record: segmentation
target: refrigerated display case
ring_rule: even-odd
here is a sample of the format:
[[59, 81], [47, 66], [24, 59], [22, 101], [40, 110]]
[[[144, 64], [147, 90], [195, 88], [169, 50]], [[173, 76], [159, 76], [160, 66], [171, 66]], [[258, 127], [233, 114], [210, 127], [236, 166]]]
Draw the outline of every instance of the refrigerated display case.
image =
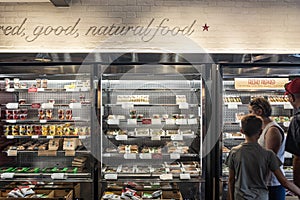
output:
[[[269, 100], [272, 107], [272, 114], [271, 118], [278, 123], [286, 132], [289, 125], [290, 118], [294, 110], [284, 95], [284, 84], [295, 77], [300, 76], [299, 64], [285, 64], [253, 63], [251, 64], [225, 64], [221, 65], [221, 70], [223, 78], [223, 110], [224, 116], [222, 136], [222, 148], [220, 148], [222, 152], [221, 161], [222, 165], [222, 169], [220, 173], [221, 183], [224, 192], [221, 198], [225, 200], [228, 174], [228, 169], [224, 162], [231, 148], [239, 144], [244, 141], [244, 136], [240, 132], [240, 117], [248, 113], [248, 105], [252, 98], [257, 97], [263, 97]], [[285, 174], [288, 179], [292, 179], [292, 155], [286, 152], [285, 153], [285, 157], [284, 168]]]
[[101, 124], [101, 153], [99, 181], [99, 199], [119, 199], [123, 198], [132, 199], [150, 199], [154, 198], [169, 199], [201, 199], [210, 198], [205, 191], [209, 182], [205, 179], [212, 174], [207, 168], [207, 163], [211, 163], [207, 155], [210, 151], [209, 144], [204, 141], [208, 134], [216, 133], [217, 126], [209, 124], [217, 117], [211, 101], [217, 93], [216, 83], [212, 81], [217, 73], [213, 67], [203, 64], [194, 65], [187, 63], [177, 63], [129, 64], [102, 66], [102, 73], [99, 82], [99, 106], [100, 111], [99, 120]]
[[1, 133], [1, 174], [0, 184], [2, 189], [0, 196], [6, 194], [20, 185], [27, 186], [34, 183], [35, 188], [56, 196], [51, 190], [71, 192], [72, 197], [84, 199], [102, 199], [111, 192], [121, 196], [124, 189], [128, 196], [136, 190], [138, 195], [148, 198], [160, 197], [166, 199], [214, 199], [217, 193], [219, 156], [218, 146], [222, 117], [220, 100], [221, 88], [221, 81], [219, 69], [207, 56], [193, 54], [191, 63], [176, 54], [147, 53], [105, 54], [95, 53], [85, 60], [86, 55], [72, 55], [72, 60], [80, 60], [80, 62], [33, 62], [22, 56], [19, 62], [14, 61], [18, 56], [5, 62], [1, 58], [0, 67], [1, 119], [0, 123]]
[[[0, 102], [1, 120], [0, 125], [1, 135], [0, 182], [2, 191], [1, 195], [15, 195], [13, 191], [17, 190], [20, 185], [24, 187], [30, 185], [34, 191], [41, 190], [49, 190], [58, 189], [71, 191], [72, 197], [81, 198], [80, 187], [85, 189], [83, 197], [88, 200], [93, 198], [94, 157], [91, 153], [91, 141], [93, 136], [92, 123], [92, 117], [94, 93], [92, 76], [93, 70], [92, 65], [86, 65], [79, 63], [0, 63], [1, 72], [0, 77]], [[69, 193], [60, 195], [68, 195]]]

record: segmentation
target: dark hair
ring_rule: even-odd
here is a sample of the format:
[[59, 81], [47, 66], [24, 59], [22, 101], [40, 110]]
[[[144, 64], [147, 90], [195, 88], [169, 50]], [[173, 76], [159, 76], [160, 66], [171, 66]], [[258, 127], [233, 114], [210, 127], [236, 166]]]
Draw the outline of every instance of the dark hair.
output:
[[270, 104], [267, 99], [261, 97], [257, 97], [252, 100], [251, 101], [249, 105], [252, 106], [253, 109], [261, 109], [262, 111], [262, 116], [266, 117], [270, 117], [272, 113], [272, 108]]
[[262, 127], [262, 123], [263, 123], [261, 118], [256, 116], [257, 115], [249, 114], [247, 115], [246, 115], [241, 119], [242, 129], [245, 135], [249, 137], [253, 136], [253, 135], [257, 134], [261, 131]]

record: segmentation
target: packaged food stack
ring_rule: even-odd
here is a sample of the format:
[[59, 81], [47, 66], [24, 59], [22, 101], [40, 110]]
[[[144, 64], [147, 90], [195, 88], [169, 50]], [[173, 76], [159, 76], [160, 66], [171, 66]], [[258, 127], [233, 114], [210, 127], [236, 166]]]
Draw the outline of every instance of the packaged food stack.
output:
[[50, 140], [49, 141], [48, 149], [51, 150], [57, 150], [61, 148], [62, 141], [63, 140], [59, 138], [55, 138]]
[[79, 139], [77, 138], [65, 138], [63, 144], [63, 150], [69, 151], [73, 151], [76, 150], [76, 149], [79, 144]]
[[39, 109], [38, 111], [38, 115], [40, 120], [52, 120], [53, 115], [51, 114], [53, 113], [52, 109]]
[[79, 156], [80, 157], [75, 157], [73, 161], [72, 162], [72, 167], [77, 167], [78, 169], [78, 171], [83, 171], [83, 169], [84, 169], [86, 165], [87, 157], [83, 157]]
[[138, 153], [138, 149], [139, 149], [137, 145], [122, 145], [118, 146], [118, 149], [119, 153]]
[[28, 111], [27, 109], [9, 109], [5, 110], [6, 121], [7, 120], [23, 120], [27, 119], [27, 115]]
[[35, 192], [28, 186], [20, 186], [19, 188], [15, 188], [8, 193], [7, 196], [8, 197], [18, 198], [22, 197], [20, 198], [29, 197], [31, 195], [35, 194]]

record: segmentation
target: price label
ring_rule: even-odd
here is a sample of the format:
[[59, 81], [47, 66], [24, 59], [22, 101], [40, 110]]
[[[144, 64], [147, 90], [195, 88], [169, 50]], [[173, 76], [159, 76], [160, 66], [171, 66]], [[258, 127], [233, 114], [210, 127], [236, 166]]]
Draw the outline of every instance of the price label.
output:
[[228, 105], [228, 109], [238, 109], [238, 104], [233, 103], [229, 103]]
[[142, 124], [152, 124], [152, 119], [149, 119], [145, 118], [147, 119], [142, 119]]
[[123, 102], [121, 105], [122, 108], [125, 109], [133, 109], [134, 108], [134, 104], [129, 102]]
[[37, 135], [32, 135], [31, 138], [34, 139], [38, 139], [40, 137]]
[[155, 119], [157, 118], [153, 119], [152, 120], [152, 124], [156, 125], [160, 125], [161, 123], [161, 119]]
[[38, 91], [38, 88], [28, 88], [28, 93], [34, 93]]
[[16, 120], [6, 120], [7, 123], [16, 123], [18, 121]]
[[181, 125], [186, 125], [187, 123], [187, 119], [176, 119], [175, 123], [176, 121], [176, 124]]
[[54, 104], [52, 103], [42, 103], [42, 108], [45, 109], [53, 109]]
[[105, 179], [110, 180], [117, 180], [118, 178], [117, 174], [105, 174], [104, 177]]
[[193, 119], [188, 119], [188, 124], [192, 125], [193, 124], [197, 124], [197, 119], [195, 118], [191, 118]]
[[85, 139], [88, 138], [84, 135], [81, 135], [80, 134], [79, 139]]
[[112, 156], [111, 153], [104, 153], [103, 156], [106, 157], [111, 157]]
[[137, 119], [127, 119], [127, 124], [130, 125], [136, 125], [137, 123]]
[[66, 92], [74, 92], [75, 90], [76, 89], [68, 88], [67, 87]]
[[65, 173], [53, 173], [51, 176], [52, 179], [66, 179]]
[[7, 135], [6, 138], [9, 139], [14, 139], [14, 136], [12, 135]]
[[89, 88], [87, 87], [82, 87], [81, 86], [80, 91], [89, 91]]
[[161, 136], [159, 135], [152, 135], [151, 138], [151, 140], [156, 141], [160, 141], [161, 140]]
[[116, 134], [115, 139], [119, 141], [124, 140], [128, 140], [128, 136], [126, 135], [117, 135]]
[[180, 177], [180, 179], [187, 180], [191, 179], [191, 177], [189, 173], [182, 174], [181, 172]]
[[166, 119], [166, 124], [169, 125], [174, 125], [175, 123], [175, 119]]
[[13, 88], [7, 88], [6, 91], [9, 92], [14, 92], [16, 90]]
[[6, 108], [11, 109], [16, 109], [20, 106], [19, 105], [18, 103], [7, 103], [6, 106]]
[[185, 102], [181, 102], [180, 104], [179, 102], [179, 109], [188, 109], [189, 108], [189, 104]]
[[7, 153], [8, 156], [17, 156], [17, 152], [19, 151], [16, 150], [8, 150]]
[[125, 159], [136, 159], [136, 154], [134, 153], [125, 153], [124, 156]]
[[47, 120], [40, 120], [40, 123], [47, 123]]
[[161, 174], [160, 177], [161, 180], [172, 180], [173, 179], [173, 175], [171, 174]]
[[69, 108], [74, 109], [81, 109], [82, 105], [81, 107], [81, 103], [70, 103], [69, 106]]
[[171, 140], [175, 140], [179, 141], [183, 140], [183, 136], [179, 134], [175, 134], [177, 135], [171, 135]]
[[171, 153], [170, 155], [170, 159], [176, 159], [174, 160], [180, 159], [180, 154], [176, 153]]
[[13, 178], [15, 173], [5, 173], [1, 174], [1, 179], [12, 179]]
[[46, 90], [43, 88], [37, 88], [38, 93], [39, 92], [42, 92]]
[[114, 125], [119, 125], [119, 119], [108, 119], [107, 123], [111, 125], [116, 124]]
[[48, 136], [45, 138], [49, 139], [53, 139], [55, 137], [53, 136]]
[[40, 109], [41, 105], [40, 103], [32, 103], [31, 107], [34, 108], [38, 109], [39, 107]]
[[140, 159], [152, 159], [152, 154], [150, 153], [142, 153], [139, 155]]
[[293, 106], [289, 103], [285, 103], [284, 105], [284, 109], [293, 109]]

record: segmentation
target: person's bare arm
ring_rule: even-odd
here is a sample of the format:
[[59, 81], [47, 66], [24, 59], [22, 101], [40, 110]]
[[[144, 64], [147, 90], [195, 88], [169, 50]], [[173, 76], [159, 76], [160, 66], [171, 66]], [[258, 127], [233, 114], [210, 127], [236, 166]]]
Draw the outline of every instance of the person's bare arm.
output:
[[265, 142], [266, 148], [272, 150], [276, 155], [279, 150], [282, 142], [282, 135], [279, 130], [278, 128], [274, 127], [270, 127], [265, 135]]
[[281, 184], [281, 185], [297, 195], [299, 198], [300, 196], [300, 188], [296, 186], [293, 182], [287, 180], [287, 179], [284, 175], [280, 169], [281, 168], [279, 168], [274, 171], [273, 172], [278, 180]]
[[228, 189], [227, 200], [233, 200], [234, 198], [234, 186], [235, 178], [235, 174], [234, 170], [230, 169], [229, 170], [229, 176], [228, 185]]

